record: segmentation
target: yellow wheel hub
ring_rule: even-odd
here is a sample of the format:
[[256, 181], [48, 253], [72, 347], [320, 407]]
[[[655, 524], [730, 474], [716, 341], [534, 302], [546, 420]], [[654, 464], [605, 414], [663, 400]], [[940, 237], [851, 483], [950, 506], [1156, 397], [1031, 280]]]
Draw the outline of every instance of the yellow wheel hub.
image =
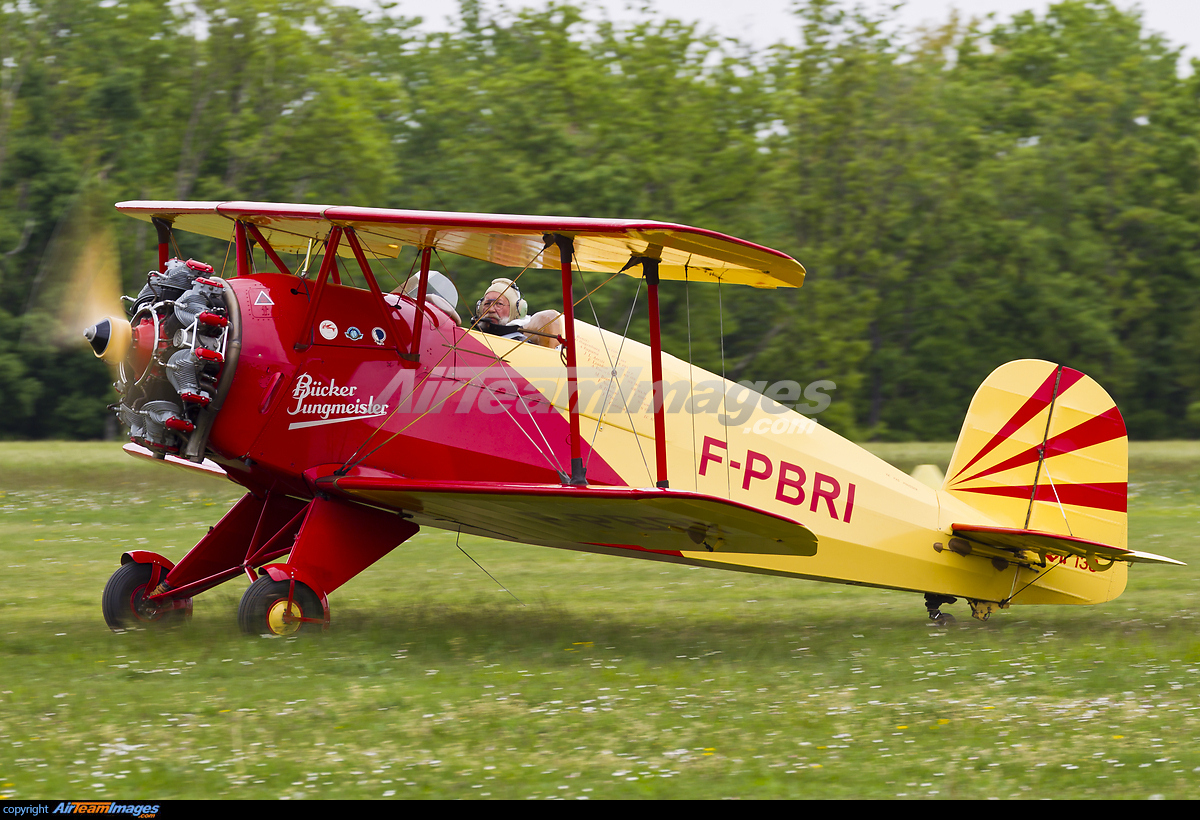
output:
[[289, 608], [287, 599], [281, 599], [274, 602], [270, 607], [267, 614], [267, 622], [272, 633], [278, 635], [289, 635], [295, 633], [301, 626], [300, 618], [304, 616], [299, 604], [293, 600]]

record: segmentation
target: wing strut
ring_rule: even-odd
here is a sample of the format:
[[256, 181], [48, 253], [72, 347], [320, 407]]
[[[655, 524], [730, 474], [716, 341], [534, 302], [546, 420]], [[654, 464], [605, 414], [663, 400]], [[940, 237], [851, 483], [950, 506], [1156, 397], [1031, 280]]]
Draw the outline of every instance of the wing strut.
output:
[[251, 251], [245, 223], [239, 220], [235, 222], [235, 248], [236, 276], [241, 277], [249, 275], [251, 270]]
[[418, 362], [420, 357], [420, 341], [424, 318], [431, 255], [432, 251], [432, 243], [421, 248], [419, 279], [416, 315], [414, 322], [414, 334], [410, 352], [412, 360]]
[[342, 226], [335, 226], [330, 233], [326, 245], [326, 250], [316, 282], [310, 297], [309, 308], [301, 328], [301, 334], [294, 346], [295, 351], [303, 351], [312, 345], [312, 332], [318, 306], [326, 282], [330, 274], [330, 268], [334, 269], [336, 278], [336, 253], [343, 231]]
[[563, 306], [565, 326], [568, 385], [568, 405], [570, 420], [571, 470], [569, 484], [573, 486], [587, 486], [586, 471], [582, 457], [581, 436], [578, 405], [577, 363], [573, 308], [572, 281], [572, 261], [574, 253], [574, 243], [572, 238], [561, 234], [548, 234], [543, 238], [547, 245], [556, 244], [560, 253]]
[[286, 275], [291, 275], [291, 271], [279, 256], [262, 234], [258, 227], [253, 222], [246, 222], [245, 225], [250, 234], [251, 238], [262, 248], [264, 252], [277, 267], [279, 272]]
[[[650, 326], [650, 338], [657, 478], [656, 487], [669, 488], [667, 471], [665, 417], [665, 391], [663, 381], [659, 297], [658, 293], [660, 259], [649, 256], [632, 256], [626, 265], [625, 269], [641, 264], [648, 288], [648, 310]], [[657, 246], [650, 246], [649, 250], [655, 250]], [[661, 253], [661, 246], [656, 249]]]
[[[404, 353], [401, 343], [401, 335], [394, 320], [392, 308], [388, 305], [367, 260], [354, 228], [348, 226], [345, 230], [345, 235], [378, 307], [382, 311], [385, 325], [390, 328], [396, 352], [401, 359], [411, 361], [416, 358], [414, 353]], [[418, 313], [413, 322], [414, 326], [419, 327], [424, 318]]]
[[170, 257], [170, 251], [172, 219], [157, 217], [152, 217], [151, 221], [156, 229], [158, 241], [159, 273], [165, 273], [167, 262]]

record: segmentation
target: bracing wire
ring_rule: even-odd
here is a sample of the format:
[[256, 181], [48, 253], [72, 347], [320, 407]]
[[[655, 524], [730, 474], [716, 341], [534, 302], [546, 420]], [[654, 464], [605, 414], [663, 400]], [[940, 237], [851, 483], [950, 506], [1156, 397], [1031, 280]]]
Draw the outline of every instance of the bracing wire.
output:
[[[595, 290], [591, 291], [585, 296], [593, 315], [610, 367], [610, 380], [603, 397], [585, 466], [589, 466], [591, 455], [595, 450], [594, 446], [608, 403], [611, 388], [615, 384], [622, 401], [637, 446], [647, 472], [649, 481], [653, 484], [653, 477], [631, 414], [628, 399], [624, 396], [624, 391], [617, 379], [617, 365], [620, 363], [624, 345], [626, 341], [640, 291], [641, 280], [639, 279], [631, 305], [628, 317], [615, 362], [614, 362], [598, 318], [594, 303], [590, 296]], [[587, 286], [584, 274], [580, 270], [580, 276], [586, 290]], [[611, 276], [606, 282], [612, 280]]]
[[[590, 299], [591, 295], [597, 292], [622, 273], [619, 272], [611, 275], [595, 288], [585, 293], [583, 297], [573, 303], [573, 306], [577, 306], [581, 304], [586, 300]], [[580, 270], [581, 280], [582, 278], [582, 271]], [[585, 284], [585, 291], [586, 289], [586, 282]]]
[[220, 278], [228, 278], [225, 274], [227, 268], [230, 250], [234, 247], [236, 234], [236, 225], [235, 223], [234, 232], [227, 244], [226, 253], [222, 263]]
[[[552, 469], [562, 475], [566, 475], [562, 465], [557, 462], [554, 457], [554, 449], [547, 438], [545, 432], [534, 416], [534, 410], [530, 405], [526, 397], [521, 394], [509, 369], [503, 371], [512, 389], [514, 398], [525, 406], [532, 425], [538, 432], [546, 448], [544, 452], [502, 402], [497, 402], [517, 427], [521, 430], [550, 465]], [[488, 369], [498, 361], [503, 361], [523, 344], [525, 340], [519, 340], [513, 347], [488, 365]], [[485, 385], [481, 384], [479, 388], [493, 392]]]
[[[440, 406], [463, 389], [465, 385], [453, 391], [436, 405], [429, 408], [402, 428], [385, 439], [367, 453], [358, 456], [376, 434], [382, 431], [384, 426], [400, 408], [404, 403], [402, 399], [397, 401], [395, 409], [388, 413], [376, 427], [343, 464], [341, 470], [344, 471], [364, 461]], [[450, 354], [459, 352], [457, 342], [447, 346], [447, 350], [419, 381], [415, 381], [409, 397], [415, 397], [420, 389], [432, 376]], [[524, 274], [544, 251], [539, 251], [526, 264], [513, 280], [513, 285]], [[448, 269], [435, 247], [434, 253], [443, 269]], [[484, 367], [485, 371], [503, 359], [497, 358]], [[479, 321], [477, 317], [467, 330], [474, 330]]]
[[[1030, 581], [1019, 590], [1012, 592], [1008, 598], [1001, 602], [1006, 604], [1011, 602], [1018, 595], [1030, 586], [1046, 576], [1051, 571], [1061, 565], [1061, 563], [1055, 563], [1048, 568], [1044, 573], [1038, 574]], [[1013, 586], [1015, 587], [1016, 577], [1014, 575], [1014, 582]], [[1019, 574], [1019, 564], [1017, 571]]]
[[[538, 431], [546, 447], [545, 451], [513, 415], [511, 411], [500, 400], [497, 403], [514, 424], [525, 436], [530, 442], [534, 448], [547, 462], [553, 471], [563, 473], [562, 466], [553, 459], [553, 449], [545, 437], [540, 425], [536, 424], [536, 420], [531, 422]], [[513, 388], [515, 397], [520, 400], [524, 401], [524, 397], [520, 396], [514, 383], [509, 375], [509, 381]], [[485, 384], [479, 384], [478, 388], [485, 391], [494, 396], [495, 392]]]
[[1061, 501], [1058, 494], [1054, 481], [1048, 467], [1045, 463], [1044, 467], [1047, 477], [1050, 481], [1051, 487], [1065, 524], [1068, 530], [1068, 534], [1074, 536]]
[[461, 533], [461, 524], [456, 535], [456, 547], [495, 583], [504, 591], [513, 597], [521, 606], [525, 606], [524, 602], [510, 590], [502, 584], [489, 572], [462, 548], [460, 543]]

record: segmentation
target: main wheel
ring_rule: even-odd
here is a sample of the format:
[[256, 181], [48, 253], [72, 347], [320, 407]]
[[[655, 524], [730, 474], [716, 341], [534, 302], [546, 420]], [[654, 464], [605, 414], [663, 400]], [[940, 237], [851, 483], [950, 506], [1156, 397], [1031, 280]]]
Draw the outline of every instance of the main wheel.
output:
[[245, 592], [239, 605], [238, 616], [239, 625], [244, 632], [251, 634], [276, 635], [290, 635], [300, 631], [313, 631], [321, 628], [324, 618], [324, 609], [318, 596], [311, 588], [297, 581], [294, 586], [290, 608], [288, 602], [290, 581], [274, 581], [264, 573]]
[[137, 626], [164, 625], [182, 622], [191, 617], [191, 599], [186, 599], [182, 608], [168, 606], [160, 609], [146, 601], [148, 585], [153, 573], [153, 565], [131, 562], [123, 565], [111, 576], [105, 587], [102, 598], [102, 612], [107, 625], [114, 631], [121, 631]]

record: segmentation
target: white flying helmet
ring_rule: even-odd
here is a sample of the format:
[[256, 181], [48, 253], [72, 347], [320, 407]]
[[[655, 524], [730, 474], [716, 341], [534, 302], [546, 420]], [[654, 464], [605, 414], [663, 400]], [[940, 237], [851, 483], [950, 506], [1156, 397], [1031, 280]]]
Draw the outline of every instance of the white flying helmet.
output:
[[[506, 278], [496, 278], [489, 285], [485, 291], [484, 297], [490, 293], [497, 293], [502, 295], [508, 302], [510, 309], [510, 320], [524, 318], [527, 314], [528, 306], [526, 301], [521, 298], [521, 293], [514, 281]], [[482, 309], [483, 297], [476, 303], [476, 316], [480, 315]]]

